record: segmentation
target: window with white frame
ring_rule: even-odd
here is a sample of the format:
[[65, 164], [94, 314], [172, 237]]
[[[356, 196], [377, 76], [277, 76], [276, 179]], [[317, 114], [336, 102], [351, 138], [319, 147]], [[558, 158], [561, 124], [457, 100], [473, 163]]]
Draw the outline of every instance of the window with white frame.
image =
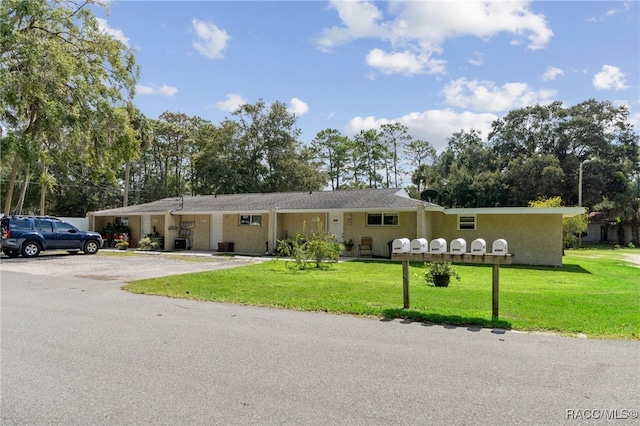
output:
[[249, 225], [260, 226], [262, 223], [262, 215], [241, 215], [243, 214], [239, 215], [239, 225]]
[[367, 226], [398, 226], [399, 222], [399, 213], [367, 213], [366, 218], [366, 222]]
[[458, 230], [476, 230], [476, 216], [474, 215], [458, 215]]

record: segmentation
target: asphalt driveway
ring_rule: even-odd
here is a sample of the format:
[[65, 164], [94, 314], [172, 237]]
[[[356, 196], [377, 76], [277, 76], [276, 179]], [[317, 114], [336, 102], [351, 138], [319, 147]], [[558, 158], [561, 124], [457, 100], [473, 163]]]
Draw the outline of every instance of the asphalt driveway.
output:
[[70, 254], [64, 251], [42, 252], [38, 257], [30, 258], [9, 258], [3, 255], [0, 259], [0, 271], [24, 272], [36, 275], [59, 276], [128, 282], [134, 280], [241, 266], [265, 260], [260, 258], [224, 256], [214, 256], [210, 253], [189, 251], [183, 252], [162, 253], [154, 252], [135, 252], [126, 254], [117, 250], [102, 250], [98, 255]]
[[[1, 294], [1, 420], [3, 425], [93, 424], [100, 425], [259, 425], [292, 424], [296, 425], [539, 424], [637, 424], [638, 394], [640, 387], [640, 341], [592, 340], [474, 328], [446, 327], [396, 320], [382, 320], [182, 300], [131, 294], [121, 290], [119, 280], [106, 280], [102, 265], [94, 269], [102, 279], [80, 277], [74, 272], [39, 275], [13, 270], [16, 264], [36, 265], [77, 262], [80, 256], [24, 262], [0, 262]], [[121, 257], [112, 267], [126, 268]], [[102, 261], [102, 256], [85, 257]]]

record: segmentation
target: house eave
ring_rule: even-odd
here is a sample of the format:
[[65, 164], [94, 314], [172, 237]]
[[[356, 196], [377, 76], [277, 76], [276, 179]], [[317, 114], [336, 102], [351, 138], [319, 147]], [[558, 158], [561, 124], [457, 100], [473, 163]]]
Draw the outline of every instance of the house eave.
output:
[[444, 209], [443, 213], [450, 215], [459, 215], [463, 214], [476, 215], [482, 214], [503, 215], [539, 215], [560, 214], [564, 218], [569, 218], [577, 216], [586, 212], [586, 209], [582, 207], [548, 207], [544, 208], [526, 207], [487, 207], [485, 208], [458, 208]]

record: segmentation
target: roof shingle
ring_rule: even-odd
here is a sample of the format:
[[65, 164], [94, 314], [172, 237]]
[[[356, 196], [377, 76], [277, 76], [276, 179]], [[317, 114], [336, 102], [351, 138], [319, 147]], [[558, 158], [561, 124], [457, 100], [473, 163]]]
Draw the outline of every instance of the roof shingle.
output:
[[258, 212], [267, 211], [273, 207], [281, 211], [294, 211], [359, 210], [363, 209], [390, 210], [412, 210], [424, 202], [409, 197], [403, 189], [391, 188], [375, 189], [273, 193], [229, 194], [176, 197], [167, 198], [143, 204], [94, 212], [96, 216], [121, 216], [141, 214], [163, 213], [169, 211], [180, 211], [184, 213], [197, 212]]

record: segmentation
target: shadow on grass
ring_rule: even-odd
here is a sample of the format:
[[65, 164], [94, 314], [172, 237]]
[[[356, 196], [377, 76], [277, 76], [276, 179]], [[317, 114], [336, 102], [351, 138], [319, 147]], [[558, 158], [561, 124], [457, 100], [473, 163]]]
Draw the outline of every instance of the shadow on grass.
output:
[[466, 317], [455, 315], [443, 315], [418, 311], [396, 308], [398, 309], [387, 309], [382, 311], [384, 318], [380, 321], [385, 322], [389, 322], [395, 319], [404, 319], [403, 323], [419, 322], [428, 325], [436, 324], [446, 326], [454, 326], [451, 328], [456, 328], [462, 326], [467, 326], [469, 331], [478, 331], [482, 328], [497, 328], [509, 331], [512, 327], [511, 322], [497, 318], [488, 319], [471, 317]]
[[[530, 270], [540, 271], [559, 272], [579, 273], [588, 274], [592, 274], [591, 272], [578, 265], [564, 265], [560, 267], [548, 266], [520, 265], [501, 265], [500, 268], [503, 269]], [[491, 269], [492, 265], [483, 264], [459, 263], [453, 263], [456, 265], [462, 265], [466, 267]], [[410, 266], [417, 269], [426, 268], [422, 262], [410, 262]]]
[[503, 267], [506, 269], [531, 270], [543, 271], [558, 272], [580, 273], [585, 274], [592, 274], [591, 272], [578, 265], [564, 265], [560, 267], [546, 266], [517, 265], [504, 265]]

